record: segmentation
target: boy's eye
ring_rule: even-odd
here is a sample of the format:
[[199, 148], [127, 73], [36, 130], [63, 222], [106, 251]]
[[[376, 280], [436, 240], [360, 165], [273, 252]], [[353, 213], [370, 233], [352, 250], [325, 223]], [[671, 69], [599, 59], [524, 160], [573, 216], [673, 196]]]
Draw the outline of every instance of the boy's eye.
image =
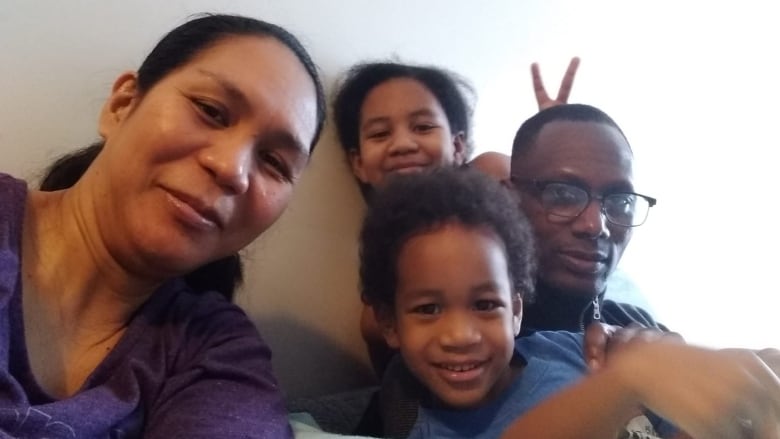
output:
[[224, 127], [228, 126], [229, 122], [226, 112], [222, 109], [215, 105], [202, 100], [194, 100], [194, 104], [198, 107], [199, 111], [212, 123], [219, 126]]
[[431, 303], [427, 304], [419, 305], [413, 308], [412, 312], [419, 314], [431, 315], [436, 314], [440, 312], [440, 307], [436, 304]]
[[479, 300], [475, 302], [474, 307], [477, 311], [492, 311], [499, 308], [504, 305], [500, 301], [492, 300]]

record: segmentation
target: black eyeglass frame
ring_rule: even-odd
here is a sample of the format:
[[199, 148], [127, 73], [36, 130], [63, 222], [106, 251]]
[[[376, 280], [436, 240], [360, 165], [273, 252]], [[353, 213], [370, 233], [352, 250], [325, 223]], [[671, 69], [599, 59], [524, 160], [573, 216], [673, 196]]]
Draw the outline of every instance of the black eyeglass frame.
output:
[[[594, 199], [600, 202], [600, 211], [604, 214], [606, 219], [612, 224], [623, 227], [637, 227], [642, 225], [646, 222], [650, 209], [657, 204], [657, 199], [650, 196], [633, 192], [623, 191], [619, 191], [603, 194], [594, 194], [580, 185], [569, 181], [553, 180], [523, 179], [510, 175], [510, 182], [516, 186], [523, 185], [532, 187], [540, 195], [549, 184], [560, 184], [575, 187], [583, 191], [588, 196], [587, 200], [582, 209], [575, 215], [570, 216], [549, 212], [547, 213], [561, 218], [573, 219], [579, 217], [587, 208]], [[603, 201], [606, 197], [618, 194], [631, 195], [645, 199], [648, 204], [647, 212], [640, 223], [632, 225], [623, 224], [616, 222], [606, 213]]]

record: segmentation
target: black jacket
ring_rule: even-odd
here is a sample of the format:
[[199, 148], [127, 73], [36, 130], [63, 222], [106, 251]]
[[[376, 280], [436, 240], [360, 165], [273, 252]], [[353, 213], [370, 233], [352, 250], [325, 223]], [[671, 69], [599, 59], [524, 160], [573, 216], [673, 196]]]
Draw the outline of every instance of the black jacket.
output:
[[553, 294], [546, 294], [538, 298], [536, 302], [526, 305], [524, 309], [520, 337], [541, 330], [562, 330], [574, 332], [581, 332], [592, 322], [599, 321], [604, 323], [623, 327], [633, 323], [637, 323], [645, 327], [654, 327], [668, 332], [667, 327], [657, 322], [648, 312], [641, 308], [630, 304], [617, 302], [604, 298], [604, 294], [599, 295], [596, 300], [573, 300], [571, 296], [566, 297]]

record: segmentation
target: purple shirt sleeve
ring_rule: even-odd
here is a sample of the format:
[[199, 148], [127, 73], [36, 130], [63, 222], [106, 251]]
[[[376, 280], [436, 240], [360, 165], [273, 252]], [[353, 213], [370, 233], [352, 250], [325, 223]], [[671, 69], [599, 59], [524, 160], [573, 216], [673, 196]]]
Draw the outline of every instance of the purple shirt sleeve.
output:
[[171, 361], [174, 371], [164, 382], [159, 394], [150, 410], [144, 434], [144, 438], [283, 438], [292, 437], [280, 389], [272, 373], [270, 350], [260, 337], [251, 321], [236, 307], [225, 302], [222, 306], [210, 307], [191, 317], [183, 345], [176, 358]]

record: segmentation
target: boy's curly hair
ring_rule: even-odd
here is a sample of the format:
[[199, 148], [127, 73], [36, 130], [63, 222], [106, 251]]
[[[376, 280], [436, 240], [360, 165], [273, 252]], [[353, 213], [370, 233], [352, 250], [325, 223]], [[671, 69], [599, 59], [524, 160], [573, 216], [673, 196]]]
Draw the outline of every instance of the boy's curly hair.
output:
[[361, 295], [364, 302], [373, 306], [394, 308], [397, 282], [397, 259], [404, 244], [413, 236], [433, 230], [449, 223], [458, 223], [468, 227], [486, 227], [493, 231], [504, 245], [510, 278], [514, 289], [525, 300], [531, 300], [534, 292], [535, 260], [532, 227], [519, 209], [517, 197], [500, 183], [476, 170], [452, 168], [440, 168], [432, 171], [394, 177], [376, 193], [369, 206], [369, 210], [363, 224], [360, 239], [360, 267]]

